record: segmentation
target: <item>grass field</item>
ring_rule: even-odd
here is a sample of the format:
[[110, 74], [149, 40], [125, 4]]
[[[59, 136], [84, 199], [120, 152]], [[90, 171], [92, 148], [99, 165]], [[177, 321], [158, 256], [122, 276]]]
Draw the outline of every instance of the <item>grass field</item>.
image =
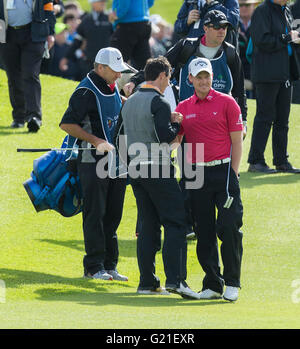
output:
[[[72, 218], [64, 218], [54, 212], [48, 211], [36, 213], [21, 183], [30, 177], [33, 160], [40, 155], [17, 153], [16, 147], [38, 147], [59, 146], [64, 136], [58, 125], [76, 82], [41, 75], [42, 86], [43, 128], [36, 134], [28, 134], [26, 129], [14, 130], [9, 128], [11, 121], [11, 110], [8, 100], [7, 82], [4, 72], [0, 70], [0, 152], [2, 160], [0, 170], [0, 230], [1, 253], [0, 258], [0, 328], [104, 328], [108, 329], [141, 328], [169, 329], [250, 328], [300, 328], [300, 217], [299, 213], [300, 195], [300, 175], [278, 174], [267, 176], [247, 173], [247, 156], [255, 107], [254, 101], [249, 101], [249, 133], [245, 141], [244, 154], [241, 170], [241, 187], [244, 206], [244, 254], [242, 272], [242, 287], [238, 301], [233, 304], [222, 301], [188, 301], [173, 295], [169, 297], [157, 296], [136, 296], [136, 290], [139, 275], [136, 259], [136, 238], [134, 233], [136, 218], [135, 202], [130, 186], [127, 191], [123, 218], [118, 232], [120, 248], [119, 271], [129, 276], [128, 283], [88, 280], [82, 279], [82, 259], [84, 252], [80, 215]], [[289, 151], [294, 165], [300, 167], [299, 141], [300, 125], [300, 106], [293, 104], [290, 125]], [[196, 242], [188, 242], [188, 282], [193, 290], [200, 290], [203, 273], [198, 263], [195, 252]], [[164, 279], [161, 253], [157, 258], [157, 270], [163, 285]], [[267, 146], [267, 161], [271, 164], [270, 144]]]

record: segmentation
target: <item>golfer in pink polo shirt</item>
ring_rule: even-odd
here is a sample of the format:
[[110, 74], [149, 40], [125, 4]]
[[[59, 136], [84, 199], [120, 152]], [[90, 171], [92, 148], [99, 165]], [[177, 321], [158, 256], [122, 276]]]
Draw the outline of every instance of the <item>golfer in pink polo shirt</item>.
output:
[[[238, 177], [240, 163], [242, 154], [243, 134], [243, 126], [240, 108], [236, 102], [231, 96], [215, 91], [212, 87], [212, 69], [210, 61], [205, 58], [196, 58], [189, 64], [189, 79], [194, 88], [195, 92], [193, 96], [183, 101], [175, 109], [184, 116], [178, 138], [180, 142], [184, 134], [188, 144], [187, 161], [194, 168], [203, 167], [204, 177], [203, 186], [199, 189], [190, 189], [191, 204], [195, 230], [197, 237], [197, 255], [199, 262], [205, 273], [200, 299], [211, 299], [222, 298], [232, 301], [237, 300], [240, 281], [242, 254], [242, 233], [240, 229], [242, 225], [243, 208], [240, 196], [240, 191]], [[217, 236], [221, 241], [221, 252], [223, 264], [223, 274], [219, 264]], [[204, 154], [196, 151], [198, 143], [203, 144]], [[224, 283], [226, 288], [223, 295]]]

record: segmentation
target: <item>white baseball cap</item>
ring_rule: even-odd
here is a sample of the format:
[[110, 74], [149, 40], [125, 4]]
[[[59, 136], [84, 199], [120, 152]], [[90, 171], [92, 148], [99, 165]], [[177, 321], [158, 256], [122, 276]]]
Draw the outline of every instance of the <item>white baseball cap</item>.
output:
[[200, 57], [195, 59], [194, 59], [190, 62], [189, 67], [189, 73], [195, 77], [201, 72], [204, 71], [208, 72], [211, 75], [213, 75], [212, 66], [210, 60], [206, 58], [202, 58]]
[[108, 48], [104, 48], [100, 49], [95, 58], [95, 63], [104, 64], [109, 66], [113, 71], [117, 72], [121, 72], [128, 71], [128, 66], [123, 62], [123, 58], [121, 53], [118, 49], [111, 47], [106, 47]]

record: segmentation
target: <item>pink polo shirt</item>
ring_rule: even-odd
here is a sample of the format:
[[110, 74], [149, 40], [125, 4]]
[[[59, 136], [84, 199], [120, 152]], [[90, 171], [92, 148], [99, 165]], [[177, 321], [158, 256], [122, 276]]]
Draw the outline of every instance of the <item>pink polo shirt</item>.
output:
[[[211, 89], [205, 100], [200, 100], [195, 94], [189, 98], [179, 103], [175, 110], [183, 115], [183, 120], [181, 124], [180, 135], [185, 135], [188, 144], [187, 159], [188, 163], [207, 162], [223, 159], [230, 157], [230, 151], [231, 143], [230, 132], [243, 131], [243, 125], [240, 107], [239, 107], [234, 98], [226, 94], [221, 93]], [[204, 159], [202, 154], [196, 154], [196, 143], [204, 143]]]

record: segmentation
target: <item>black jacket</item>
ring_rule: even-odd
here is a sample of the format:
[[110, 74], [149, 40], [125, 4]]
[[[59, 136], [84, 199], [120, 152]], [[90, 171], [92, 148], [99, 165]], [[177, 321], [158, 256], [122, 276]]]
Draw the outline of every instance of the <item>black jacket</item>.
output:
[[[224, 41], [217, 53], [215, 57], [219, 57], [224, 50], [227, 57], [227, 62], [233, 78], [233, 87], [231, 92], [236, 101], [239, 105], [241, 110], [243, 121], [247, 121], [247, 99], [244, 86], [244, 72], [241, 60], [234, 46]], [[165, 55], [173, 69], [172, 75], [171, 79], [175, 78], [178, 82], [180, 70], [187, 62], [192, 55], [196, 54], [202, 57], [200, 53], [196, 51], [199, 46], [201, 38], [195, 39], [186, 39], [180, 39]], [[132, 82], [137, 86], [144, 81], [144, 72], [140, 71], [133, 76], [130, 80]], [[178, 91], [176, 91], [175, 98]], [[173, 89], [175, 89], [175, 85]]]
[[[219, 50], [216, 54], [214, 58], [219, 57], [223, 51], [225, 52], [227, 59], [228, 66], [231, 72], [233, 81], [233, 87], [231, 93], [239, 105], [242, 113], [243, 121], [247, 121], [247, 100], [244, 85], [244, 72], [241, 60], [234, 46], [224, 41], [221, 46]], [[180, 40], [174, 47], [169, 50], [165, 56], [169, 61], [171, 65], [175, 69], [174, 73], [174, 77], [178, 82], [178, 77], [180, 69], [188, 60], [192, 54], [196, 54], [200, 57], [204, 57], [197, 50], [200, 44], [201, 37], [196, 40], [190, 40], [193, 48], [190, 48], [188, 53], [183, 55], [183, 53], [189, 39], [183, 40], [185, 39]]]
[[[53, 10], [49, 10], [53, 4], [53, 0], [35, 0], [33, 10], [31, 28], [31, 36], [33, 42], [41, 42], [45, 41], [49, 35], [54, 35], [54, 28], [56, 20]], [[0, 0], [0, 31], [7, 28], [7, 12], [6, 8], [7, 0]], [[5, 43], [5, 32], [3, 36], [0, 36], [4, 39], [0, 41], [0, 43]]]
[[299, 48], [297, 44], [290, 44], [293, 52], [290, 57], [288, 53], [288, 43], [291, 39], [289, 33], [291, 29], [293, 18], [290, 8], [288, 6], [282, 7], [274, 3], [269, 0], [265, 0], [262, 4], [257, 7], [252, 15], [250, 32], [253, 43], [253, 47], [251, 73], [253, 83], [285, 82], [289, 80], [297, 80], [300, 76], [300, 70], [298, 52]]

